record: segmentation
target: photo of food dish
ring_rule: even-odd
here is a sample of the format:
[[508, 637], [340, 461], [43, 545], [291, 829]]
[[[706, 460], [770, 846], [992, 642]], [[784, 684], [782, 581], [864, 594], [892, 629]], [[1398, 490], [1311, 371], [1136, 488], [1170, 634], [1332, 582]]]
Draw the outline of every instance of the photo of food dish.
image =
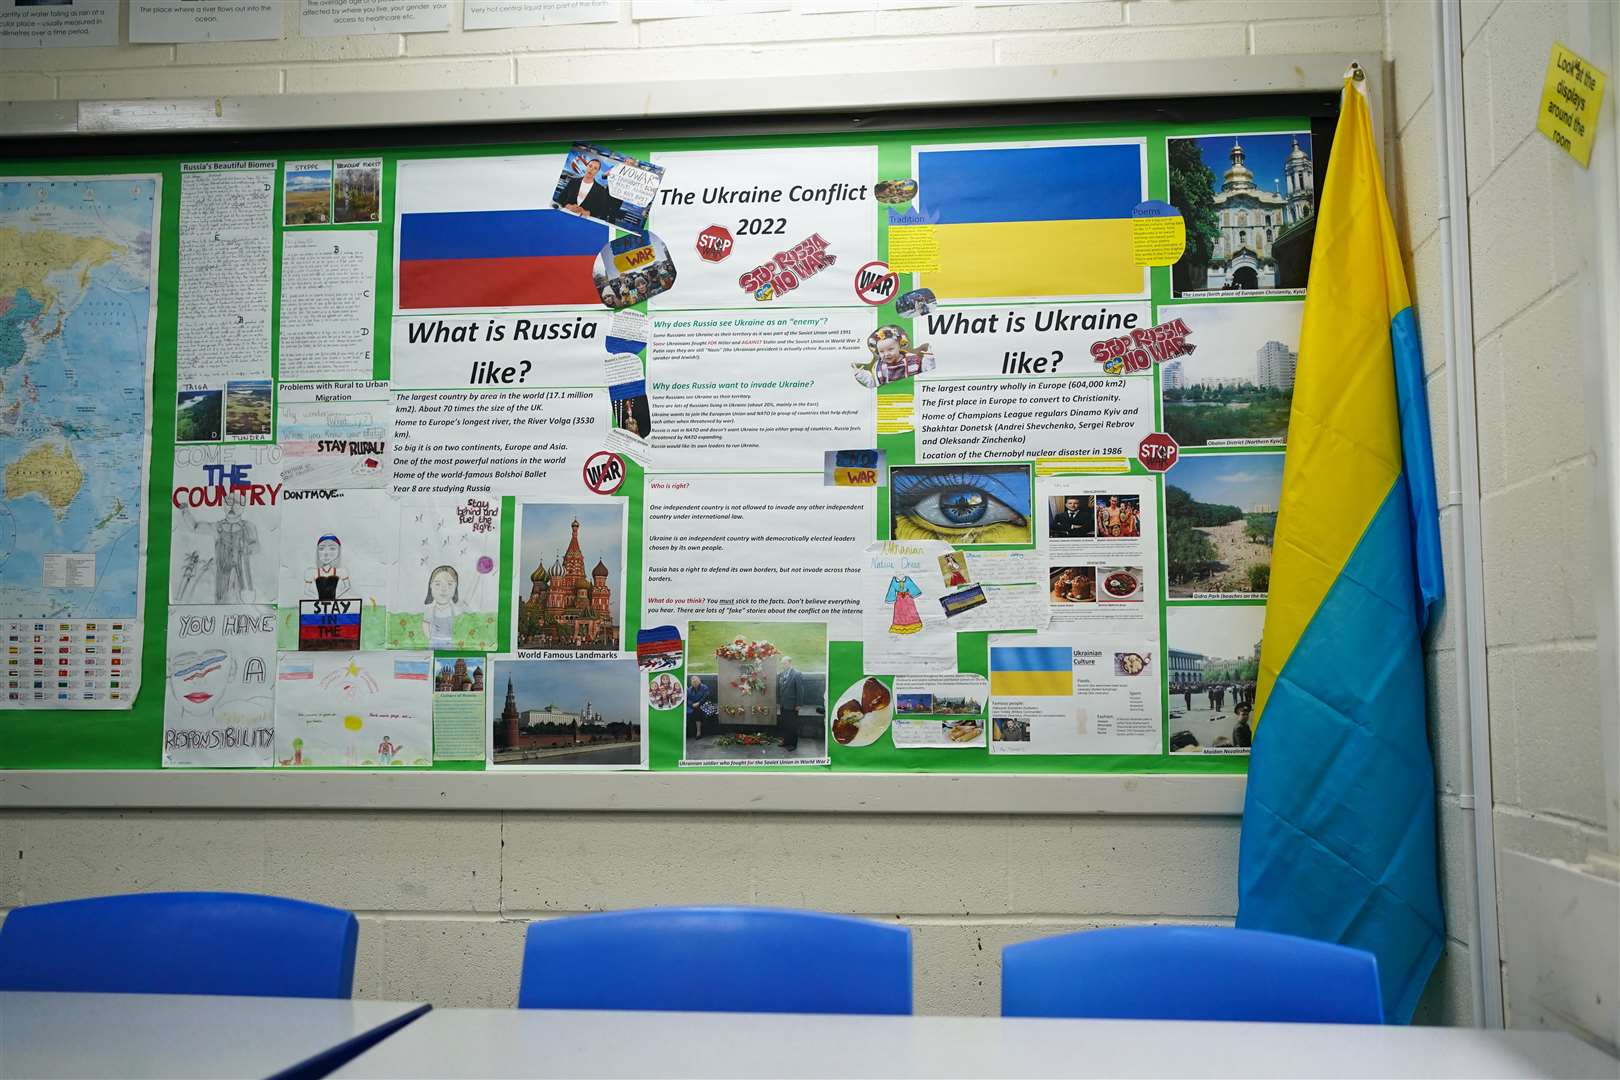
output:
[[849, 687], [839, 698], [833, 712], [833, 737], [840, 745], [852, 747], [866, 746], [876, 741], [889, 727], [893, 717], [893, 696], [889, 688], [876, 678], [866, 677]]
[[1114, 653], [1114, 674], [1124, 676], [1138, 676], [1144, 674], [1151, 662], [1151, 654], [1132, 652]]
[[1142, 586], [1143, 570], [1139, 567], [1098, 567], [1096, 571], [1098, 586], [1096, 591], [1097, 599], [1101, 602], [1141, 602], [1143, 598], [1143, 590]]
[[983, 732], [983, 725], [980, 719], [964, 719], [945, 722], [945, 728], [947, 740], [953, 743], [969, 743], [976, 742], [981, 739]]
[[1087, 566], [1051, 567], [1049, 571], [1050, 602], [1056, 604], [1094, 603], [1097, 598], [1096, 593], [1097, 572], [1095, 567]]

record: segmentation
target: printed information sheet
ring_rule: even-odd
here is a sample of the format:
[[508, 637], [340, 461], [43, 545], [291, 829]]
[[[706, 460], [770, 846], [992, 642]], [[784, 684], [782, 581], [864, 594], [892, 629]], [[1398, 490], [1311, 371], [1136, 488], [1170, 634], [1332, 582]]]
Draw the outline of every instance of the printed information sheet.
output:
[[331, 230], [327, 231], [289, 233], [284, 236], [282, 261], [279, 373], [282, 380], [325, 379], [370, 379], [372, 372], [377, 236], [369, 231]]
[[267, 379], [271, 373], [270, 330], [272, 283], [272, 224], [275, 205], [276, 163], [270, 160], [190, 163], [182, 166], [177, 341], [177, 377], [182, 386], [221, 387], [228, 379]]

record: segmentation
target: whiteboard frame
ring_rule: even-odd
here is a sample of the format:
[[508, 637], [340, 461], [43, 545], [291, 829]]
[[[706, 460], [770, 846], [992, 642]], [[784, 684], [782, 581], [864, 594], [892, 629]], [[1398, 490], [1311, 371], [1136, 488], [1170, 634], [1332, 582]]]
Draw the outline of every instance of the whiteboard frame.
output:
[[[928, 108], [1337, 91], [1354, 54], [1330, 53], [971, 69], [910, 73], [902, 80], [883, 80], [881, 100], [871, 97], [873, 80], [764, 78], [418, 92], [224, 97], [203, 99], [0, 102], [0, 139], [63, 137], [62, 154], [94, 152], [97, 137], [200, 133], [253, 133], [437, 125], [694, 118], [709, 121], [723, 135], [727, 118]], [[0, 809], [259, 809], [619, 812], [910, 813], [990, 815], [1115, 815], [1236, 816], [1242, 812], [1246, 776], [1173, 774], [986, 774], [780, 772], [705, 774], [674, 772], [536, 776], [453, 770], [403, 773], [364, 771], [284, 772], [153, 770], [0, 770]], [[1378, 57], [1367, 57], [1366, 69], [1376, 129], [1380, 131], [1385, 70]]]

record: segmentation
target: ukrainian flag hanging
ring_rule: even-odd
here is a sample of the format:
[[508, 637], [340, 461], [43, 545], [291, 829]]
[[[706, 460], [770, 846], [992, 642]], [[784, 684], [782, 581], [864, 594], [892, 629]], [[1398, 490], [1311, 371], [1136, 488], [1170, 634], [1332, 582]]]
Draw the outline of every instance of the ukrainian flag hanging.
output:
[[1256, 698], [1257, 719], [1241, 838], [1238, 925], [1358, 946], [1377, 955], [1386, 1016], [1408, 1022], [1445, 939], [1436, 878], [1433, 769], [1426, 732], [1422, 634], [1443, 592], [1432, 457], [1418, 333], [1379, 167], [1365, 86], [1356, 67], [1347, 77], [1316, 229], [1302, 330]]

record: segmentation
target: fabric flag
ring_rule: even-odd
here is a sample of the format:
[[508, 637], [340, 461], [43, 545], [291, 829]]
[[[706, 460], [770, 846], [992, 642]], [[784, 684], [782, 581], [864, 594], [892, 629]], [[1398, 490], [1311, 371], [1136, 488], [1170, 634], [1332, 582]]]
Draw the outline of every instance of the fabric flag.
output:
[[932, 148], [917, 152], [918, 217], [932, 224], [890, 227], [891, 243], [898, 229], [931, 229], [938, 243], [940, 271], [918, 277], [940, 300], [1015, 297], [1140, 295], [1146, 290], [1145, 270], [1132, 260], [1132, 209], [1145, 198], [1145, 146], [1137, 140], [1010, 148]]
[[1072, 650], [1065, 647], [1019, 646], [996, 646], [991, 648], [991, 697], [1068, 696], [1073, 693]]
[[1386, 1017], [1407, 1023], [1445, 940], [1436, 874], [1433, 769], [1426, 733], [1422, 635], [1443, 591], [1433, 468], [1418, 332], [1379, 166], [1364, 82], [1356, 68], [1347, 78], [1318, 218], [1304, 313], [1256, 697], [1256, 722], [1241, 839], [1237, 925], [1362, 947], [1377, 957]]

